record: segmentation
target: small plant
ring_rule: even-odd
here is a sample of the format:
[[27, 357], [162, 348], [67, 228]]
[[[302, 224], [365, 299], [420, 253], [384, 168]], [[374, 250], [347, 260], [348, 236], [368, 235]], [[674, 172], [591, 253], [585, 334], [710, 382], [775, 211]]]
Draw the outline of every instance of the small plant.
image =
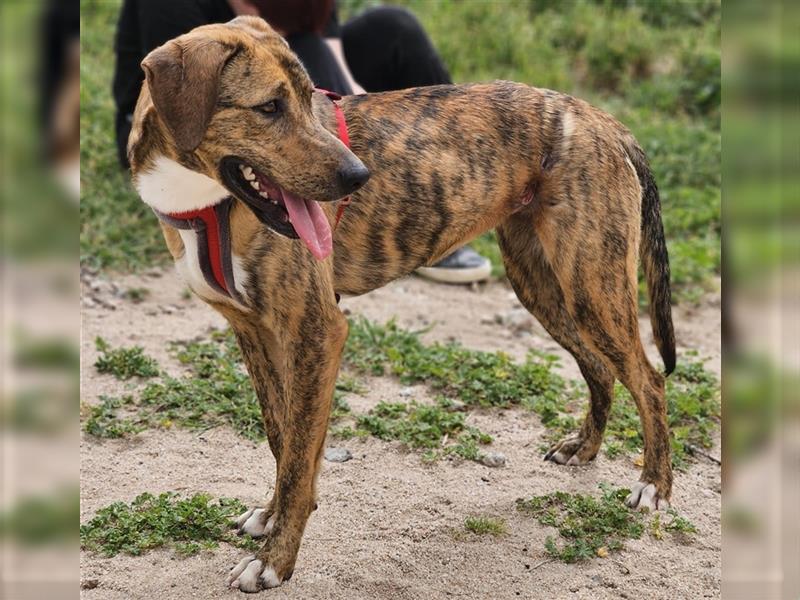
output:
[[375, 375], [394, 374], [405, 384], [424, 382], [434, 389], [473, 406], [497, 406], [504, 407], [514, 404], [525, 404], [542, 414], [559, 414], [563, 406], [560, 402], [568, 390], [567, 382], [554, 371], [555, 357], [531, 353], [523, 364], [517, 364], [505, 353], [470, 350], [455, 343], [426, 345], [419, 338], [420, 332], [405, 331], [392, 320], [383, 325], [372, 323], [362, 317], [350, 321], [350, 332], [345, 351], [345, 362], [356, 371]]
[[340, 373], [335, 386], [333, 405], [330, 417], [330, 422], [335, 422], [351, 414], [350, 406], [344, 396], [349, 393], [364, 394], [366, 390], [358, 379], [344, 373]]
[[136, 304], [143, 302], [150, 294], [150, 289], [143, 287], [133, 287], [128, 289], [123, 293], [123, 297], [127, 299]]
[[[443, 455], [456, 455], [469, 460], [479, 460], [481, 453], [478, 446], [490, 443], [492, 438], [476, 428], [466, 425], [464, 413], [449, 410], [451, 404], [440, 397], [435, 405], [425, 405], [414, 402], [408, 404], [380, 402], [369, 414], [356, 416], [357, 430], [345, 429], [337, 432], [341, 435], [352, 437], [365, 433], [383, 440], [398, 440], [413, 448], [427, 450], [424, 456], [425, 461], [433, 461]], [[454, 443], [446, 442], [452, 438]]]
[[91, 435], [102, 438], [119, 438], [129, 435], [138, 433], [146, 428], [147, 424], [135, 419], [127, 419], [118, 417], [118, 410], [124, 406], [133, 406], [134, 400], [130, 395], [119, 398], [104, 396], [100, 396], [100, 405], [87, 407], [88, 414], [84, 424], [84, 430]]
[[630, 491], [626, 489], [614, 489], [601, 484], [602, 495], [599, 499], [586, 495], [560, 492], [534, 497], [527, 500], [517, 499], [517, 506], [519, 510], [536, 518], [540, 524], [556, 528], [564, 542], [560, 545], [549, 535], [545, 542], [545, 549], [553, 558], [569, 563], [607, 556], [610, 552], [622, 550], [626, 539], [639, 539], [646, 528], [655, 539], [662, 539], [664, 530], [674, 533], [688, 534], [697, 531], [692, 524], [672, 510], [667, 513], [672, 518], [668, 524], [662, 525], [660, 513], [649, 514], [644, 512], [627, 510], [624, 501]]
[[237, 499], [221, 498], [214, 502], [208, 494], [196, 494], [189, 498], [179, 498], [175, 493], [167, 492], [156, 496], [149, 493], [142, 493], [129, 504], [117, 502], [99, 510], [93, 519], [80, 527], [81, 547], [111, 557], [120, 553], [138, 555], [155, 548], [170, 547], [180, 554], [191, 555], [203, 550], [215, 548], [221, 542], [252, 550], [259, 546], [250, 536], [239, 536], [231, 529], [232, 519], [247, 508]]
[[467, 531], [477, 535], [491, 535], [496, 537], [506, 533], [506, 524], [504, 519], [484, 516], [470, 516], [465, 519], [464, 526]]
[[[150, 427], [169, 427], [174, 425], [199, 430], [227, 424], [247, 439], [260, 442], [265, 436], [260, 405], [248, 376], [243, 367], [241, 354], [231, 330], [214, 330], [205, 341], [194, 340], [171, 343], [171, 352], [188, 371], [185, 377], [161, 376], [159, 380], [148, 383], [139, 393], [137, 399], [129, 395], [121, 398], [101, 397], [101, 404], [87, 408], [84, 430], [94, 436], [115, 438], [136, 433]], [[337, 381], [331, 421], [337, 421], [349, 415], [350, 410], [345, 397], [348, 393], [361, 394], [365, 391], [361, 382], [354, 376], [342, 373]], [[100, 339], [97, 346], [105, 352], [104, 358], [113, 355], [103, 362], [103, 369], [117, 369], [116, 365], [130, 362], [132, 350], [109, 351], [106, 343]], [[120, 413], [125, 408], [133, 414], [128, 418], [121, 417]], [[124, 357], [119, 356], [120, 351], [126, 353]]]
[[96, 349], [102, 354], [95, 363], [98, 372], [112, 374], [118, 379], [125, 380], [135, 377], [150, 378], [159, 374], [158, 362], [146, 355], [141, 347], [137, 346], [126, 348], [111, 349], [107, 342], [98, 336], [95, 340]]
[[[575, 431], [579, 427], [580, 419], [569, 411], [571, 403], [583, 393], [580, 385], [565, 380], [555, 372], [555, 357], [530, 354], [524, 363], [518, 364], [505, 354], [471, 350], [456, 344], [423, 344], [417, 332], [403, 330], [393, 320], [382, 325], [360, 318], [351, 321], [350, 334], [345, 351], [345, 360], [352, 369], [376, 375], [391, 373], [407, 384], [424, 382], [432, 388], [469, 405], [505, 407], [514, 404], [521, 404], [536, 412], [555, 440]], [[704, 369], [702, 363], [687, 356], [680, 361], [676, 370], [666, 381], [666, 394], [672, 439], [673, 463], [677, 468], [685, 468], [692, 444], [709, 449], [719, 416], [719, 387], [715, 376]], [[607, 454], [612, 457], [641, 450], [643, 443], [638, 412], [626, 389], [618, 385], [605, 436]], [[466, 439], [461, 447], [452, 451], [474, 461], [473, 445]], [[381, 438], [378, 422], [373, 427], [361, 426]]]

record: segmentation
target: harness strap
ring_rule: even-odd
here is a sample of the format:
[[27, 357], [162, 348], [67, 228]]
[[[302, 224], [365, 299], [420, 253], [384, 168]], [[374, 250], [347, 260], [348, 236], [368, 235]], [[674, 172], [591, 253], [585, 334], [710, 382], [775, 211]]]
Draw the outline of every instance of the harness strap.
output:
[[[327, 96], [331, 101], [334, 107], [334, 112], [337, 123], [338, 134], [340, 139], [347, 148], [350, 148], [350, 140], [345, 115], [338, 102], [342, 96], [334, 92], [315, 87], [315, 90]], [[334, 226], [335, 231], [344, 213], [346, 207], [350, 204], [351, 200], [349, 196], [340, 200], [337, 210]]]
[[230, 227], [230, 213], [233, 203], [233, 198], [229, 196], [216, 204], [202, 209], [167, 214], [154, 210], [157, 217], [163, 222], [177, 229], [194, 231], [198, 238], [197, 249], [198, 261], [203, 277], [208, 285], [217, 292], [230, 297], [242, 304], [247, 305], [236, 287], [233, 272]]

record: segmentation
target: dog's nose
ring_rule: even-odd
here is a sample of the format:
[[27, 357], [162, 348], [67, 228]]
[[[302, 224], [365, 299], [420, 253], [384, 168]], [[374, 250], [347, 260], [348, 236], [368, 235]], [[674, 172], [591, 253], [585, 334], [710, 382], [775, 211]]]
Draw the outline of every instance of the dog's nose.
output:
[[341, 186], [346, 193], [352, 193], [364, 185], [370, 176], [369, 170], [360, 162], [338, 170], [337, 175]]

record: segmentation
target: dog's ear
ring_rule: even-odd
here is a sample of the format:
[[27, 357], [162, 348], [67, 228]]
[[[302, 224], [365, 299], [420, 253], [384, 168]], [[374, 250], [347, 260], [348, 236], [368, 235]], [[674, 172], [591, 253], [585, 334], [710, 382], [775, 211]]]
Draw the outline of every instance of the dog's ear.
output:
[[223, 68], [237, 48], [210, 39], [177, 39], [170, 41], [149, 53], [141, 63], [144, 71], [152, 100], [158, 114], [170, 131], [179, 148], [184, 151], [192, 151], [201, 143], [211, 119], [218, 97], [220, 77]]

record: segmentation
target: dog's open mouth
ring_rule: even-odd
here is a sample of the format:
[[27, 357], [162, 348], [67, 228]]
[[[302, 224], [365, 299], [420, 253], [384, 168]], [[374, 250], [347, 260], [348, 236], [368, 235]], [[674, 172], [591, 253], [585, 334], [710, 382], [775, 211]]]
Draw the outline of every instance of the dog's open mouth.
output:
[[300, 197], [280, 187], [252, 166], [238, 159], [230, 157], [223, 160], [222, 171], [223, 179], [234, 194], [256, 211], [260, 219], [276, 232], [288, 237], [302, 239], [314, 257], [322, 261], [332, 253], [332, 234], [329, 221], [319, 204], [315, 201]]

